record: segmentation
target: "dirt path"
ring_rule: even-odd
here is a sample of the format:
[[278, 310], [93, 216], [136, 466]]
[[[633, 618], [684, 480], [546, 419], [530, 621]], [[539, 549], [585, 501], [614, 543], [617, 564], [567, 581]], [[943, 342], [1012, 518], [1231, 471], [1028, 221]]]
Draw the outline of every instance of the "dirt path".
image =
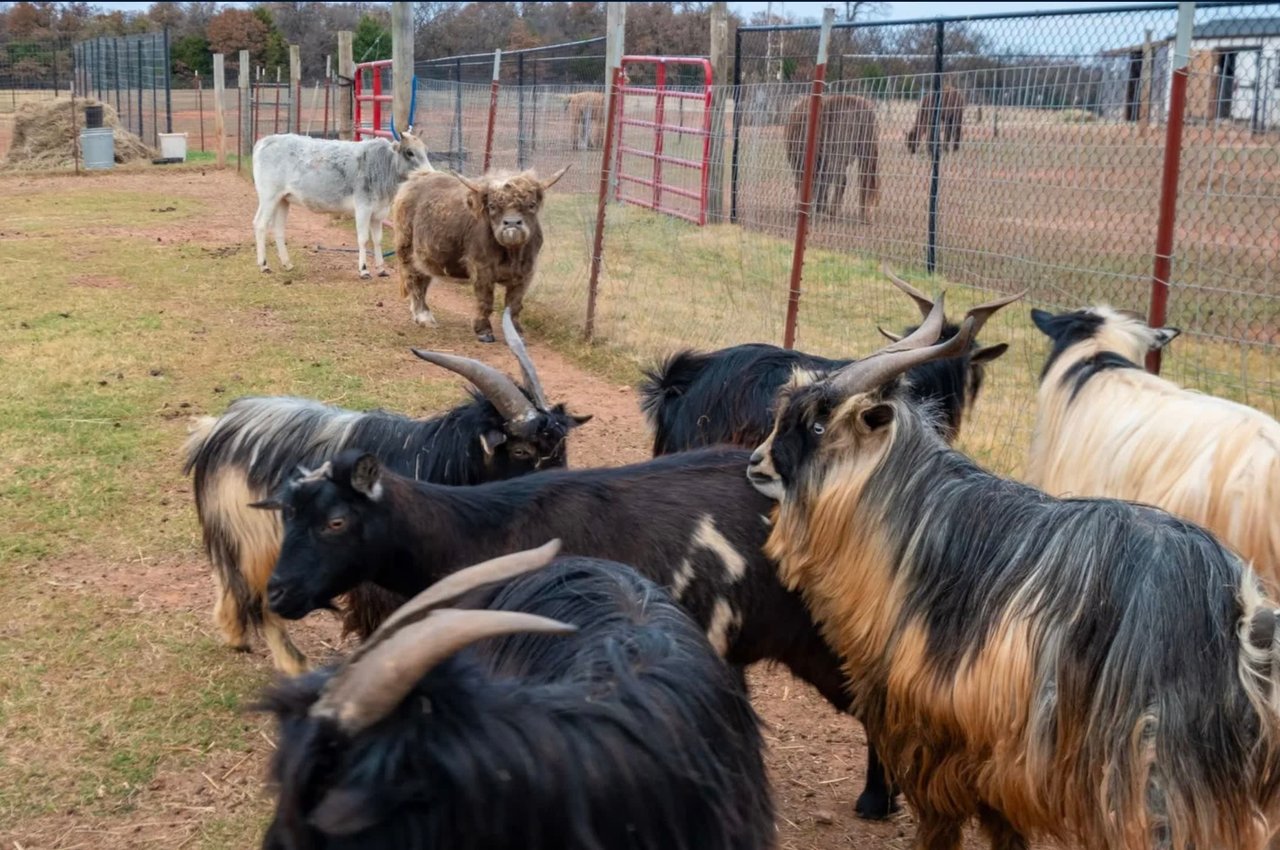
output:
[[[778, 805], [778, 847], [787, 850], [910, 847], [911, 821], [905, 814], [887, 823], [866, 823], [853, 817], [852, 804], [863, 782], [865, 759], [863, 732], [852, 719], [836, 714], [814, 691], [782, 670], [760, 667], [750, 673], [755, 703], [768, 726], [769, 757]], [[213, 751], [203, 754], [199, 772], [163, 772], [136, 796], [136, 810], [106, 836], [71, 812], [53, 816], [23, 831], [21, 848], [179, 846], [188, 838], [191, 818], [217, 820], [250, 806], [266, 811], [261, 782], [271, 747], [265, 723], [243, 752]], [[407, 344], [448, 349], [510, 370], [510, 356], [504, 346], [477, 344], [471, 336], [469, 294], [457, 287], [438, 287], [432, 294], [432, 307], [443, 327], [430, 332], [412, 326], [393, 277], [357, 285], [355, 254], [306, 251], [305, 246], [353, 247], [355, 237], [350, 225], [298, 209], [289, 219], [289, 243], [306, 274], [262, 276], [263, 284], [315, 287], [319, 298], [346, 291], [359, 302], [365, 320], [383, 323]], [[211, 257], [252, 267], [253, 253], [250, 219], [255, 202], [252, 186], [233, 172], [193, 169], [166, 172], [120, 170], [98, 184], [104, 192], [160, 193], [199, 199], [215, 212], [146, 233], [157, 240], [197, 244]], [[570, 457], [573, 466], [619, 465], [648, 458], [648, 436], [632, 390], [595, 375], [534, 337], [527, 342], [550, 397], [570, 399], [575, 410], [594, 413], [594, 420], [575, 434]], [[190, 556], [123, 566], [80, 558], [46, 565], [53, 582], [89, 593], [107, 592], [131, 600], [140, 611], [192, 612], [211, 633], [205, 614], [210, 594], [203, 563]], [[309, 618], [296, 630], [301, 647], [316, 658], [341, 649], [332, 620], [322, 613]], [[25, 191], [72, 186], [73, 177], [34, 177], [17, 182]], [[387, 367], [413, 375], [420, 364], [397, 361]], [[258, 652], [243, 661], [266, 671], [266, 659]]]

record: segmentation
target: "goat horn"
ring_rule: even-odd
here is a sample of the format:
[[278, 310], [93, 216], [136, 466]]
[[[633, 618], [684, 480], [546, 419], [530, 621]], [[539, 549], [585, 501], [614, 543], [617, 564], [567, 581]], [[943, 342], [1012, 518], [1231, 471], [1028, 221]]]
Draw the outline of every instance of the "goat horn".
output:
[[881, 270], [893, 284], [915, 301], [921, 313], [921, 317], [927, 318], [934, 305], [933, 300], [904, 280], [894, 274], [887, 264], [882, 264]]
[[[972, 340], [975, 322], [974, 318], [966, 318], [959, 332], [944, 342], [906, 349], [901, 348], [909, 339], [883, 349], [868, 357], [851, 364], [831, 377], [831, 385], [846, 396], [871, 390], [884, 384], [910, 368], [934, 360], [954, 356], [966, 350]], [[936, 330], [932, 338], [938, 337]]]
[[437, 609], [420, 621], [402, 629], [367, 653], [359, 664], [346, 666], [328, 682], [322, 695], [309, 712], [312, 717], [331, 719], [348, 735], [354, 735], [383, 719], [396, 708], [430, 670], [468, 645], [487, 638], [516, 633], [568, 634], [576, 631], [576, 627], [550, 618], [513, 611]]
[[893, 342], [898, 342], [905, 338], [901, 335], [895, 334], [885, 330], [882, 326], [877, 326], [877, 331], [883, 336]]
[[413, 353], [419, 358], [459, 374], [477, 387], [508, 422], [532, 420], [537, 414], [537, 410], [509, 377], [493, 367], [470, 358], [413, 348]]
[[422, 619], [432, 610], [452, 601], [477, 587], [509, 579], [541, 568], [550, 563], [559, 551], [562, 542], [557, 538], [537, 548], [513, 553], [476, 564], [444, 577], [406, 602], [382, 623], [369, 638], [348, 657], [347, 664], [351, 664], [400, 629]]
[[976, 336], [991, 316], [1000, 309], [1005, 306], [1021, 299], [1027, 295], [1029, 288], [1015, 294], [1006, 296], [975, 306], [966, 313], [966, 318], [974, 318], [974, 324], [973, 335]]
[[546, 411], [550, 408], [533, 363], [528, 353], [525, 345], [514, 324], [509, 307], [504, 309], [502, 323], [506, 343], [519, 363], [523, 374], [526, 386], [534, 396], [535, 403], [541, 410]]

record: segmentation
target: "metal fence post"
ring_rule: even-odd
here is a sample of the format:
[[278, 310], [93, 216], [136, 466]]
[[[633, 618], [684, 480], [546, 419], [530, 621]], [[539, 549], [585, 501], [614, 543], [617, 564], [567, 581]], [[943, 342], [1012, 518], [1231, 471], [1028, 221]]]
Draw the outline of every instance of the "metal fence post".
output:
[[941, 153], [940, 125], [943, 95], [942, 88], [942, 76], [944, 65], [944, 23], [940, 19], [935, 26], [935, 45], [933, 83], [934, 107], [931, 121], [929, 147], [931, 159], [927, 232], [926, 269], [929, 274], [934, 274], [936, 267], [936, 259]]
[[168, 26], [163, 29], [163, 50], [165, 94], [166, 118], [166, 133], [173, 133], [172, 108], [171, 73], [170, 38]]
[[732, 95], [734, 104], [733, 119], [730, 188], [731, 199], [730, 208], [730, 223], [738, 223], [739, 171], [739, 159], [742, 106], [741, 101], [741, 61], [742, 31], [738, 28], [735, 32], [733, 87]]
[[524, 87], [525, 83], [524, 72], [524, 52], [517, 53], [517, 169], [525, 169], [525, 132]]
[[[1190, 44], [1195, 12], [1195, 2], [1180, 2], [1172, 63], [1173, 67], [1162, 176], [1148, 323], [1153, 327], [1162, 327], [1166, 319], [1174, 240], [1174, 230], [1187, 88], [1189, 76]], [[1157, 375], [1161, 366], [1161, 351], [1157, 349], [1147, 354], [1146, 368]]]
[[616, 25], [610, 30], [611, 44], [609, 52], [611, 63], [609, 70], [610, 78], [606, 112], [606, 120], [601, 161], [595, 226], [591, 259], [584, 337], [589, 343], [593, 339], [599, 276], [602, 264], [604, 230], [607, 204], [610, 187], [610, 152], [614, 143], [615, 134], [616, 114], [620, 93], [624, 30], [624, 26]]
[[811, 204], [815, 167], [816, 152], [830, 41], [835, 12], [834, 8], [828, 7], [824, 12], [808, 112], [802, 177], [797, 206], [797, 220], [784, 333], [784, 347], [790, 349], [794, 347], [801, 289], [802, 274]]
[[137, 42], [137, 69], [136, 80], [138, 88], [137, 104], [138, 112], [138, 135], [140, 139], [145, 139], [143, 111], [144, 107], [142, 80], [143, 52], [142, 42], [140, 38]]
[[492, 151], [498, 101], [501, 54], [501, 49], [495, 49], [494, 54], [487, 127], [483, 160], [483, 174], [489, 171], [492, 159]]
[[461, 60], [455, 60], [455, 124], [454, 131], [456, 143], [453, 147], [453, 154], [456, 158], [456, 168], [460, 173], [462, 169], [463, 143], [462, 98]]

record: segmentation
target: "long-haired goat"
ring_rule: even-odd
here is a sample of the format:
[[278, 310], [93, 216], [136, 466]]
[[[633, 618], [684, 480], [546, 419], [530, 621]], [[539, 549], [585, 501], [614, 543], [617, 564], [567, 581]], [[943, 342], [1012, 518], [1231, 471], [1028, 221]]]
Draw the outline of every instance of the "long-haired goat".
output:
[[[650, 370], [640, 388], [641, 405], [654, 435], [654, 456], [717, 444], [732, 444], [752, 449], [761, 443], [772, 429], [777, 393], [800, 373], [809, 380], [847, 366], [852, 359], [831, 359], [765, 344], [745, 344], [706, 353], [683, 351], [670, 356], [660, 367]], [[963, 417], [970, 411], [984, 383], [986, 365], [1002, 355], [1008, 348], [1006, 342], [980, 348], [975, 340], [955, 356], [921, 364], [906, 375], [908, 398], [935, 403], [940, 408], [942, 433], [949, 442], [958, 437]], [[1022, 293], [976, 306], [965, 315], [974, 318], [977, 330], [1001, 307], [1021, 297]], [[915, 301], [924, 318], [933, 307], [932, 300], [885, 268], [884, 272], [895, 285]], [[946, 320], [942, 336], [951, 338], [961, 326]]]
[[1280, 422], [1246, 405], [1188, 390], [1142, 369], [1146, 352], [1160, 349], [1179, 334], [1176, 328], [1150, 328], [1140, 317], [1102, 306], [1056, 315], [1033, 309], [1033, 323], [1054, 342], [1041, 377], [1037, 418], [1028, 467], [1027, 481], [1053, 495], [1115, 497], [1153, 504], [1206, 527], [1246, 559], [1275, 592], [1280, 592]]
[[986, 472], [942, 442], [927, 412], [874, 389], [913, 364], [957, 350], [972, 328], [937, 346], [941, 310], [909, 338], [787, 396], [769, 439], [754, 453], [747, 473], [761, 491], [781, 501], [767, 547], [787, 585], [800, 591], [857, 688], [857, 705], [870, 737], [918, 814], [917, 848], [958, 849], [963, 823], [976, 816], [996, 849], [1026, 848], [1026, 836], [1040, 835], [1093, 848], [1263, 848], [1274, 826], [1280, 773], [1277, 614], [1251, 570], [1206, 531], [1158, 509], [1116, 500], [1062, 500]]
[[[352, 450], [339, 455], [311, 475], [294, 478], [261, 507], [283, 510], [285, 535], [268, 596], [273, 612], [289, 619], [302, 617], [365, 580], [408, 597], [470, 563], [534, 545], [550, 536], [562, 539], [567, 553], [625, 562], [670, 591], [731, 665], [740, 666], [775, 659], [817, 689], [838, 711], [850, 710], [850, 687], [798, 595], [781, 587], [774, 564], [761, 552], [774, 504], [752, 488], [741, 474], [749, 453], [731, 447], [676, 454], [627, 467], [553, 471], [470, 487], [449, 487], [410, 480], [383, 468], [375, 457]], [[870, 752], [867, 785], [856, 808], [865, 817], [885, 817], [895, 807], [881, 767]]]
[[[249, 631], [260, 628], [277, 667], [294, 674], [306, 668], [306, 659], [290, 640], [283, 623], [266, 605], [267, 584], [279, 552], [282, 531], [278, 516], [248, 509], [249, 504], [267, 497], [299, 466], [315, 467], [345, 448], [358, 447], [375, 454], [385, 465], [407, 476], [443, 484], [470, 484], [513, 477], [566, 464], [565, 440], [571, 429], [591, 418], [568, 413], [563, 404], [549, 405], [521, 340], [510, 326], [506, 336], [521, 365], [527, 387], [523, 390], [499, 371], [475, 360], [425, 351], [419, 356], [464, 376], [477, 388], [471, 401], [433, 419], [417, 420], [382, 411], [360, 413], [293, 397], [239, 398], [220, 418], [203, 417], [188, 440], [185, 472], [193, 474], [196, 507], [215, 584], [214, 620], [231, 646], [246, 650]], [[346, 618], [360, 632], [362, 622], [379, 621], [400, 603], [368, 588], [358, 588], [348, 597]]]
[[625, 565], [585, 558], [561, 558], [543, 569], [557, 551], [555, 541], [538, 550], [521, 552], [463, 570], [411, 600], [342, 666], [275, 686], [263, 706], [276, 715], [281, 730], [272, 770], [279, 791], [276, 813], [262, 844], [266, 850], [338, 850], [344, 848], [415, 850], [601, 850], [766, 850], [774, 845], [775, 830], [759, 725], [740, 680], [723, 664], [700, 631], [664, 591]]

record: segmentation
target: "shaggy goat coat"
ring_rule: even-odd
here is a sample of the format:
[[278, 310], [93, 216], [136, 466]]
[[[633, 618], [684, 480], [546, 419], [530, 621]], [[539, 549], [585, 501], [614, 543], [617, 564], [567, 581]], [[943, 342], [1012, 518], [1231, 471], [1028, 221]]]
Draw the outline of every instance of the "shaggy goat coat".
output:
[[963, 821], [977, 816], [997, 848], [1024, 847], [1021, 836], [1042, 835], [1092, 848], [1262, 848], [1277, 822], [1278, 743], [1276, 614], [1251, 571], [1203, 529], [1154, 508], [1113, 500], [1060, 500], [986, 472], [941, 441], [930, 418], [909, 404], [859, 393], [845, 398], [821, 385], [794, 390], [753, 464], [768, 460], [785, 490], [767, 547], [787, 585], [801, 590], [829, 642], [842, 656], [871, 740], [920, 816], [919, 848], [958, 848]]
[[1272, 593], [1280, 593], [1280, 422], [1246, 405], [1184, 389], [1141, 368], [1146, 352], [1161, 343], [1156, 331], [1137, 318], [1104, 307], [1051, 317], [1037, 313], [1037, 323], [1048, 322], [1060, 336], [1043, 372], [1038, 398], [1039, 403], [1026, 480], [1053, 495], [1121, 498], [1155, 505], [1204, 526], [1241, 555], [1268, 584]]
[[407, 850], [768, 850], [776, 837], [759, 724], [739, 679], [719, 660], [701, 632], [663, 590], [620, 563], [564, 557], [543, 570], [473, 594], [465, 606], [538, 615], [578, 627], [571, 635], [517, 634], [476, 643], [428, 672], [388, 716], [354, 736], [308, 714], [332, 675], [328, 670], [276, 686], [265, 705], [280, 721], [280, 744], [271, 770], [280, 789], [276, 815], [262, 845], [269, 850], [379, 848]]

